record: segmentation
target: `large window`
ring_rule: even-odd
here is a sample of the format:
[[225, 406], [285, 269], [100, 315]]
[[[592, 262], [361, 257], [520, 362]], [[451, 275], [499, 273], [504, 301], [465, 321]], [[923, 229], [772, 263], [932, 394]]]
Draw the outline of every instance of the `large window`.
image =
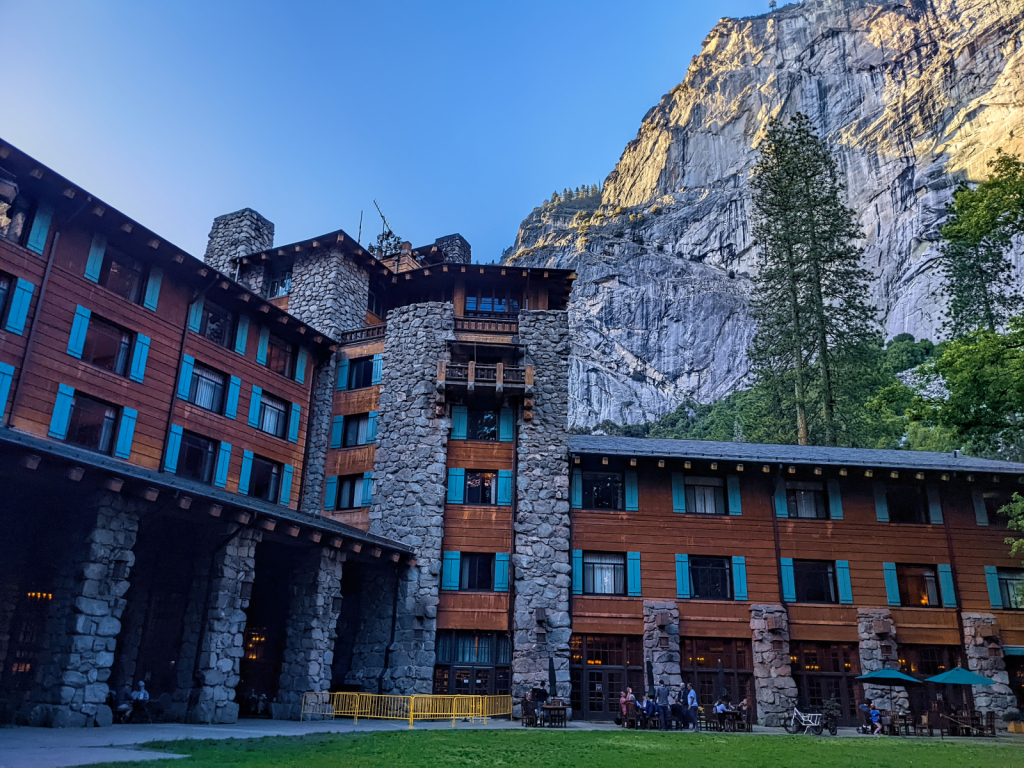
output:
[[814, 642], [795, 642], [790, 643], [790, 656], [793, 677], [799, 691], [799, 706], [813, 712], [821, 712], [829, 700], [835, 699], [840, 708], [839, 724], [850, 726], [858, 724], [857, 706], [861, 687], [856, 678], [860, 673], [860, 656], [857, 644], [849, 644]]
[[89, 321], [81, 358], [85, 362], [122, 376], [126, 375], [131, 345], [131, 334], [115, 325], [93, 315]]
[[487, 409], [471, 409], [467, 409], [467, 440], [475, 440], [498, 441], [498, 411]]
[[216, 442], [186, 431], [182, 436], [177, 466], [177, 475], [203, 483], [211, 483], [213, 478], [216, 447]]
[[897, 565], [896, 569], [901, 605], [907, 607], [936, 607], [940, 605], [938, 595], [936, 567], [932, 566], [908, 565]]
[[384, 312], [383, 303], [380, 297], [371, 289], [368, 294], [367, 310], [380, 318], [384, 317]]
[[373, 357], [353, 358], [349, 364], [349, 376], [348, 389], [357, 389], [371, 386], [373, 375]]
[[721, 478], [699, 477], [686, 477], [684, 481], [686, 500], [686, 512], [695, 514], [724, 515], [728, 512], [725, 501], [723, 482]]
[[337, 490], [336, 508], [341, 510], [362, 507], [363, 495], [364, 475], [349, 475], [338, 477]]
[[[750, 640], [717, 638], [694, 638], [680, 637], [680, 669], [684, 683], [692, 684], [701, 706], [709, 707], [725, 694], [735, 706], [746, 696], [751, 707], [756, 707], [753, 674], [753, 656]], [[719, 677], [719, 667], [724, 675]]]
[[368, 443], [369, 423], [369, 414], [359, 414], [359, 415], [344, 416], [344, 429], [342, 447], [350, 447], [367, 444]]
[[105, 250], [99, 277], [98, 284], [120, 296], [134, 303], [140, 303], [142, 299], [145, 276], [145, 269], [141, 263], [108, 245]]
[[108, 455], [112, 448], [114, 432], [117, 416], [117, 410], [114, 406], [76, 392], [73, 398], [68, 430], [66, 439], [69, 443]]
[[190, 386], [189, 401], [194, 404], [204, 409], [219, 413], [223, 413], [225, 385], [226, 376], [214, 370], [196, 363], [193, 368], [193, 374]]
[[466, 480], [465, 503], [471, 505], [495, 505], [497, 501], [497, 473], [485, 471], [466, 471], [465, 476]]
[[[1012, 494], [1008, 492], [992, 491], [984, 491], [983, 497], [986, 513], [989, 525], [993, 527], [1001, 527], [1005, 528], [1008, 520], [1007, 516], [999, 514], [999, 510], [1011, 501]], [[2, 304], [0, 304], [0, 310], [2, 310]]]
[[732, 563], [731, 558], [710, 557], [696, 557], [689, 557], [692, 596], [696, 599], [715, 600], [732, 600], [733, 596], [731, 575], [732, 569]]
[[894, 484], [886, 486], [886, 498], [889, 514], [890, 522], [909, 524], [925, 524], [929, 522], [926, 494], [924, 485]]
[[626, 595], [626, 580], [625, 555], [621, 553], [605, 553], [583, 552], [583, 594], [602, 595]]
[[1024, 571], [1017, 569], [997, 569], [997, 573], [1003, 609], [1024, 609]]
[[597, 472], [583, 471], [582, 476], [582, 509], [601, 509], [624, 510], [624, 481], [622, 472]]
[[233, 348], [235, 319], [234, 314], [208, 300], [204, 300], [203, 308], [199, 334], [223, 347], [228, 349]]
[[787, 481], [786, 486], [786, 494], [789, 518], [818, 519], [828, 519], [829, 515], [826, 498], [823, 488], [823, 484], [819, 482], [805, 482]]
[[0, 238], [23, 246], [30, 230], [28, 224], [32, 216], [32, 204], [26, 196], [18, 194], [18, 189], [13, 175], [0, 168]]
[[520, 296], [519, 292], [493, 285], [475, 287], [467, 287], [466, 303], [465, 310], [468, 315], [518, 314], [520, 310]]
[[293, 345], [271, 334], [268, 341], [267, 367], [272, 371], [286, 377], [290, 378], [293, 374], [293, 365], [294, 349]]
[[796, 601], [802, 603], [837, 603], [835, 580], [834, 563], [830, 561], [793, 560], [793, 569], [796, 592]]
[[268, 395], [265, 393], [261, 396], [258, 426], [260, 430], [278, 437], [284, 437], [287, 424], [287, 406], [285, 402], [277, 398]]
[[270, 502], [276, 502], [278, 498], [281, 472], [281, 464], [258, 456], [253, 458], [250, 477], [249, 496]]
[[438, 630], [436, 638], [436, 653], [437, 663], [434, 676], [434, 695], [509, 695], [511, 688], [511, 671], [512, 647], [511, 638], [505, 634]]
[[266, 285], [266, 297], [270, 299], [288, 295], [290, 293], [292, 282], [292, 272], [290, 268], [276, 271], [269, 276]]
[[6, 274], [0, 273], [0, 324], [6, 316], [6, 311], [8, 300], [14, 285], [14, 279], [10, 276]]
[[460, 571], [459, 590], [491, 591], [493, 587], [494, 554], [467, 553], [463, 552], [460, 557]]

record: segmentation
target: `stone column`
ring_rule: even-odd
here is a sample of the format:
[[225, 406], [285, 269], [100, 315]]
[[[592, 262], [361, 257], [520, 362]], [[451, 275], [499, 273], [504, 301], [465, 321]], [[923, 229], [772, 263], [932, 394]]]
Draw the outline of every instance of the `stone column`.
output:
[[314, 368], [312, 383], [312, 399], [306, 439], [308, 444], [299, 508], [301, 512], [312, 515], [320, 515], [324, 507], [323, 497], [326, 469], [326, 457], [329, 444], [337, 370], [337, 355], [332, 355], [329, 359]]
[[[400, 307], [389, 314], [383, 357], [373, 495], [370, 513], [370, 532], [400, 541], [416, 549], [418, 565], [399, 572], [397, 623], [382, 682], [383, 691], [406, 695], [432, 692], [437, 608], [439, 597], [443, 519], [447, 477], [446, 460], [450, 421], [437, 406], [437, 362], [447, 358], [447, 342], [455, 337], [453, 304], [431, 302]], [[378, 688], [372, 665], [362, 663], [381, 656], [375, 639], [391, 635], [393, 593], [366, 595], [363, 625], [356, 643], [350, 680], [371, 691]]]
[[[208, 239], [208, 243], [204, 258], [205, 263], [232, 278], [235, 274], [235, 266], [231, 263], [232, 259], [272, 248], [274, 238], [274, 224], [249, 207], [235, 212], [215, 217]], [[246, 274], [239, 273], [239, 281], [246, 285], [252, 290], [258, 292], [262, 289], [263, 267], [240, 267]]]
[[[896, 630], [890, 610], [886, 608], [858, 609], [858, 623], [859, 651], [861, 663], [861, 673], [865, 674], [887, 668], [897, 668], [897, 649]], [[909, 711], [909, 698], [903, 686], [888, 687], [864, 683], [864, 697], [874, 702], [879, 709], [893, 709], [890, 699], [890, 689], [897, 708]]]
[[[134, 504], [113, 493], [103, 493], [89, 511], [95, 522], [80, 545], [69, 544], [69, 555], [56, 579], [45, 640], [27, 719], [29, 724], [61, 727], [111, 724], [112, 714], [106, 702], [117, 637], [121, 628], [120, 619], [126, 604], [124, 596], [128, 589], [130, 570], [134, 563], [133, 549], [138, 531], [138, 515]], [[123, 577], [115, 580], [116, 570], [124, 567]]]
[[[652, 660], [652, 668], [655, 682], [660, 683], [663, 679], [670, 687], [677, 688], [682, 684], [680, 661], [679, 614], [676, 601], [669, 601], [644, 600], [644, 658]], [[662, 647], [662, 638], [667, 642], [667, 647]]]
[[340, 611], [335, 609], [336, 597], [340, 608], [340, 591], [343, 557], [338, 551], [326, 547], [313, 549], [300, 557], [292, 576], [291, 583], [295, 591], [286, 625], [286, 642], [277, 698], [271, 709], [274, 719], [300, 719], [303, 695], [307, 692], [326, 692], [330, 687], [334, 648]]
[[998, 623], [993, 613], [966, 613], [962, 614], [964, 630], [964, 641], [969, 670], [993, 680], [995, 684], [990, 686], [973, 686], [972, 690], [976, 709], [981, 712], [993, 711], [999, 716], [1020, 717], [1015, 695], [1009, 685], [1009, 678], [1005, 665], [1003, 648], [998, 633]]
[[798, 691], [791, 671], [788, 614], [783, 605], [750, 605], [755, 688], [757, 700], [758, 724], [766, 726], [781, 726], [787, 716], [791, 715], [798, 699]]
[[[571, 636], [570, 593], [571, 589], [568, 452], [568, 357], [570, 349], [567, 311], [522, 311], [519, 316], [519, 336], [527, 351], [527, 362], [535, 367], [535, 385], [526, 395], [534, 398], [533, 418], [528, 422], [520, 416], [518, 422], [515, 540], [513, 558], [515, 599], [512, 673], [512, 694], [517, 703], [533, 688], [549, 679], [549, 658], [554, 658], [558, 696], [568, 701], [571, 694], [569, 641]], [[537, 609], [543, 609], [547, 643], [537, 643]]]

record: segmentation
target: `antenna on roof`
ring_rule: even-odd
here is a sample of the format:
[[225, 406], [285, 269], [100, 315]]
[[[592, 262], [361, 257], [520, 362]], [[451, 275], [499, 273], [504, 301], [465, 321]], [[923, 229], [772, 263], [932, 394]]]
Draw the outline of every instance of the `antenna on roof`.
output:
[[361, 209], [360, 216], [359, 225], [357, 238], [357, 242], [361, 245], [361, 232], [363, 217], [363, 212]]
[[376, 200], [373, 200], [374, 204], [382, 220], [382, 235], [386, 234], [393, 231], [391, 227], [387, 221], [385, 216], [379, 206]]

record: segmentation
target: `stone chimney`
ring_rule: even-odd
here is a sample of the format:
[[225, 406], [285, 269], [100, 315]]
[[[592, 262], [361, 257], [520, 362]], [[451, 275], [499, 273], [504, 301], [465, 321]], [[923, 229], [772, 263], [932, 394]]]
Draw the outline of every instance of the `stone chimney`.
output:
[[207, 264], [225, 274], [234, 277], [235, 269], [231, 259], [272, 248], [274, 239], [274, 224], [249, 207], [241, 210], [215, 218], [212, 226], [204, 259]]
[[435, 245], [443, 252], [446, 262], [455, 263], [467, 264], [471, 263], [471, 245], [458, 233], [435, 239]]

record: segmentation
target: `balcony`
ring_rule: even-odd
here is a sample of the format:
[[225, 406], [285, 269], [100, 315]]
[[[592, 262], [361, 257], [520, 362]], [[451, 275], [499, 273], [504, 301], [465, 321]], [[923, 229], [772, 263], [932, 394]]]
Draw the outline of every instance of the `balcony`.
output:
[[490, 314], [474, 313], [469, 315], [455, 318], [455, 332], [495, 334], [514, 336], [518, 334], [518, 315], [502, 314]]
[[339, 342], [342, 346], [363, 343], [384, 338], [386, 331], [386, 323], [381, 323], [350, 331], [344, 331], [339, 334]]
[[519, 389], [532, 388], [534, 377], [534, 369], [532, 365], [521, 367], [500, 365], [479, 365], [473, 362], [465, 363], [448, 363], [441, 361], [438, 367], [438, 383], [446, 385], [465, 385], [468, 391], [473, 391], [476, 386], [493, 387], [500, 393], [505, 388]]

